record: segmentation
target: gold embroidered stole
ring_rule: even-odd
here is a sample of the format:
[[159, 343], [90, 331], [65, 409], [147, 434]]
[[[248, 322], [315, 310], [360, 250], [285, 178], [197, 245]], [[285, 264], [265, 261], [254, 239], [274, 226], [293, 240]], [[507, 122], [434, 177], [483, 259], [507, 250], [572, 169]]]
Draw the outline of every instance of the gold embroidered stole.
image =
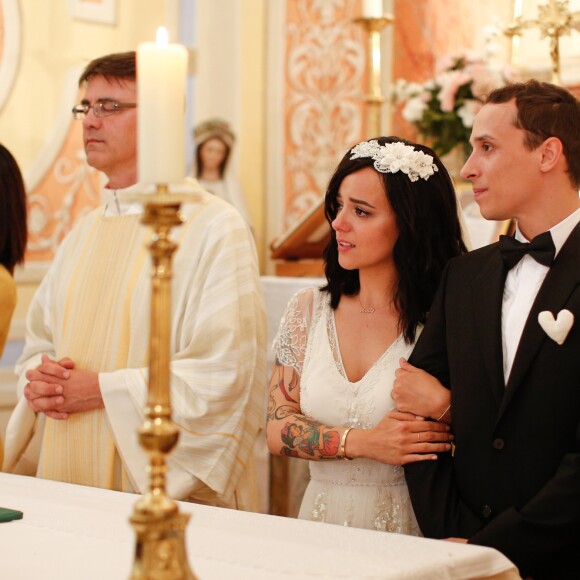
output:
[[[74, 249], [75, 259], [63, 263], [62, 276], [55, 285], [59, 295], [52, 297], [52, 304], [59, 304], [53, 311], [53, 323], [55, 327], [55, 346], [58, 358], [71, 357], [77, 368], [105, 372], [126, 368], [131, 334], [131, 302], [141, 272], [148, 255], [144, 245], [147, 237], [137, 215], [98, 217], [88, 225], [86, 235], [79, 234], [78, 246]], [[91, 411], [72, 414], [67, 420], [59, 421], [47, 418], [37, 476], [49, 479], [122, 491], [135, 491], [122, 464], [104, 408]]]

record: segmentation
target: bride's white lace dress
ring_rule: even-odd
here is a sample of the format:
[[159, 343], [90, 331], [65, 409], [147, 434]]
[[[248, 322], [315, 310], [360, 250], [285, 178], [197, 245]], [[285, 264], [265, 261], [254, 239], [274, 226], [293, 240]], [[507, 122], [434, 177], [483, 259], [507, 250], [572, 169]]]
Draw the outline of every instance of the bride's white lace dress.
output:
[[[297, 293], [290, 301], [280, 327], [275, 344], [275, 354], [281, 363], [295, 369], [300, 376], [300, 402], [303, 413], [327, 425], [341, 427], [372, 428], [394, 407], [390, 392], [400, 357], [408, 357], [414, 345], [407, 345], [400, 335], [361, 380], [353, 383], [349, 381], [343, 368], [335, 327], [334, 314], [329, 302], [330, 295], [315, 289], [306, 289]], [[420, 535], [407, 490], [403, 467], [383, 464], [367, 459], [310, 461], [310, 479], [301, 506], [299, 518], [383, 531]]]

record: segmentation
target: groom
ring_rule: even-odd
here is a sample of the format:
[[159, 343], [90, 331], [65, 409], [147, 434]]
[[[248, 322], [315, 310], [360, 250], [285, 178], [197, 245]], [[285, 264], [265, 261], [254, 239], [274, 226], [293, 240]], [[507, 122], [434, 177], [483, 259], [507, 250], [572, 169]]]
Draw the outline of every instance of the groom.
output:
[[438, 461], [411, 464], [405, 470], [413, 504], [421, 529], [426, 537], [447, 538], [494, 547], [509, 557], [519, 568], [523, 578], [578, 578], [578, 553], [580, 549], [580, 225], [580, 102], [565, 89], [546, 83], [531, 81], [507, 86], [491, 93], [475, 120], [471, 138], [473, 151], [461, 174], [472, 183], [475, 198], [486, 220], [516, 219], [516, 235], [451, 261], [447, 268], [424, 330], [409, 362], [435, 375], [451, 392], [455, 453], [439, 455]]

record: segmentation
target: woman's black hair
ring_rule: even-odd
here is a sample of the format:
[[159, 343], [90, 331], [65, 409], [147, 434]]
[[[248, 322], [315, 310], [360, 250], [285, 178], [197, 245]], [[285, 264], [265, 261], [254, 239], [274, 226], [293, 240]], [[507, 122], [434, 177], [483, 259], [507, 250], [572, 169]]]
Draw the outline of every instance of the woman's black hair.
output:
[[16, 264], [23, 262], [27, 240], [27, 213], [25, 188], [21, 172], [16, 161], [8, 149], [0, 144], [0, 263], [12, 274]]
[[[421, 178], [412, 182], [407, 174], [400, 171], [393, 173], [379, 173], [387, 197], [395, 215], [399, 234], [393, 250], [393, 257], [398, 276], [394, 292], [394, 303], [399, 313], [399, 328], [408, 344], [415, 340], [418, 325], [424, 323], [445, 266], [449, 259], [467, 251], [462, 236], [456, 196], [452, 180], [442, 162], [430, 148], [396, 137], [378, 137], [380, 146], [388, 143], [401, 142], [433, 157], [438, 170], [426, 180]], [[330, 293], [332, 309], [336, 309], [342, 295], [357, 295], [360, 289], [359, 270], [346, 270], [339, 265], [335, 230], [331, 229], [331, 239], [325, 251], [325, 272], [327, 284], [321, 289]], [[340, 162], [329, 183], [325, 198], [325, 215], [330, 225], [336, 217], [338, 210], [337, 196], [341, 185], [346, 176], [367, 167], [373, 167], [374, 161], [371, 157], [352, 159], [350, 149]]]

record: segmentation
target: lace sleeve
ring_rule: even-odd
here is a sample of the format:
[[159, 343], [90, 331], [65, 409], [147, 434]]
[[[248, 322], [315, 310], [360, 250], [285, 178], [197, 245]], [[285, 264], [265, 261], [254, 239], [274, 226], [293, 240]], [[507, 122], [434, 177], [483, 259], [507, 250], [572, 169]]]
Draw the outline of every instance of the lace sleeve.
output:
[[284, 365], [293, 368], [301, 376], [307, 346], [309, 330], [311, 325], [315, 293], [319, 291], [314, 288], [306, 288], [296, 293], [289, 302], [284, 315], [281, 321], [279, 329], [273, 344], [273, 351], [277, 361]]

